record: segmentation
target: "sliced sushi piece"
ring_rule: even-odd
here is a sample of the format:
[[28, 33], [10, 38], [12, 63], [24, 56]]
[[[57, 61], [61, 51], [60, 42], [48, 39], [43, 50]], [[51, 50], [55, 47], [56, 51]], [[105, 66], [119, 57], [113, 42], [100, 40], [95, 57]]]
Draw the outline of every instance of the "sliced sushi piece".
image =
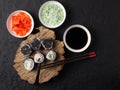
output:
[[39, 50], [41, 46], [41, 40], [39, 38], [35, 38], [31, 43], [32, 44], [30, 44], [33, 50]]
[[56, 55], [57, 56], [55, 51], [51, 50], [47, 53], [46, 57], [48, 61], [49, 60], [54, 61], [56, 59]]
[[27, 56], [31, 55], [32, 51], [32, 50], [29, 44], [26, 44], [21, 47], [21, 53], [26, 56]]
[[30, 59], [26, 59], [24, 62], [24, 66], [27, 71], [29, 71], [33, 70], [34, 66], [34, 62], [33, 59], [29, 58]]
[[34, 62], [37, 63], [42, 63], [44, 60], [44, 55], [42, 53], [38, 52], [34, 55]]
[[53, 48], [53, 40], [51, 38], [47, 38], [45, 39], [44, 39], [41, 41], [42, 45], [45, 49], [49, 50]]

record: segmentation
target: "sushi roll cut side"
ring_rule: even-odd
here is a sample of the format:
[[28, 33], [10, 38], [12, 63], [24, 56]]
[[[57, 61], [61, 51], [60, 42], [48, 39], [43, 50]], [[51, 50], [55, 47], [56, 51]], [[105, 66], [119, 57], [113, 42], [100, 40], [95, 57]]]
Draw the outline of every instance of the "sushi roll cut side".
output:
[[55, 60], [57, 56], [55, 51], [51, 50], [47, 53], [46, 57], [48, 61], [49, 60], [54, 61]]
[[42, 63], [44, 60], [44, 55], [42, 53], [38, 52], [34, 55], [34, 62], [37, 63]]
[[29, 59], [31, 58], [27, 59], [24, 61], [24, 68], [28, 71], [29, 71], [33, 70], [34, 66], [34, 62], [33, 59]]

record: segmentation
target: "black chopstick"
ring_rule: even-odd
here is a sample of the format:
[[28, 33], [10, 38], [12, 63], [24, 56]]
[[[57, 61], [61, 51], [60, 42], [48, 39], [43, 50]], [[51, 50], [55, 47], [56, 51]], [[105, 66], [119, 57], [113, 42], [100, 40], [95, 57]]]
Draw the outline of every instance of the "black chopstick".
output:
[[96, 56], [96, 53], [95, 52], [91, 52], [89, 53], [88, 53], [81, 55], [73, 57], [63, 60], [57, 61], [53, 63], [47, 64], [40, 67], [42, 69], [48, 68], [60, 65], [68, 63], [79, 60], [90, 58], [92, 58]]

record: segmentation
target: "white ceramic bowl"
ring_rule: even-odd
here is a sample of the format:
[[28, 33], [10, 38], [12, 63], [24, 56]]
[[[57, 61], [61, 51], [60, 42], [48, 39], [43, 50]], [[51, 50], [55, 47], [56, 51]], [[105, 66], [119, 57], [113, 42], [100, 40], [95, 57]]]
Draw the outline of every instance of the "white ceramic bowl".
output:
[[[33, 30], [34, 26], [34, 22], [33, 17], [26, 11], [22, 10], [18, 10], [13, 12], [8, 16], [7, 20], [6, 25], [9, 32], [9, 33], [15, 37], [19, 38], [23, 38], [29, 36], [27, 35], [31, 35], [30, 34]], [[23, 12], [29, 16], [31, 20], [31, 27], [29, 31], [28, 33], [27, 31], [27, 34], [23, 36], [16, 35], [16, 33], [12, 31], [12, 16], [20, 12]]]
[[[89, 31], [85, 26], [77, 24], [73, 25], [70, 25], [72, 26], [68, 27], [64, 33], [63, 38], [64, 43], [67, 49], [71, 51], [72, 52], [79, 53], [84, 51], [90, 46], [91, 40], [91, 35]], [[86, 32], [87, 36], [87, 41], [86, 45], [82, 48], [78, 49], [74, 49], [70, 47], [67, 43], [66, 38], [67, 33], [73, 28], [77, 28], [75, 27], [79, 28], [83, 29], [82, 30]], [[74, 35], [73, 37], [75, 37]], [[82, 37], [81, 36], [81, 38], [82, 38]], [[79, 38], [78, 39], [79, 41]]]
[[[49, 28], [56, 28], [62, 25], [64, 22], [66, 18], [66, 11], [64, 7], [60, 2], [56, 1], [48, 1], [44, 3], [43, 4], [40, 8], [38, 14], [40, 21], [43, 25]], [[42, 18], [43, 9], [49, 5], [56, 5], [62, 10], [63, 14], [63, 19], [60, 21], [62, 22], [60, 22], [56, 25], [49, 25], [46, 23], [45, 22]], [[53, 13], [55, 14], [51, 15], [51, 17], [48, 16], [52, 13], [52, 9], [50, 9], [49, 12], [50, 14], [45, 16], [48, 17], [46, 19], [47, 21], [51, 21], [57, 19], [56, 16], [59, 14], [57, 13], [56, 15], [54, 11]], [[54, 15], [54, 16], [53, 17], [53, 15]]]

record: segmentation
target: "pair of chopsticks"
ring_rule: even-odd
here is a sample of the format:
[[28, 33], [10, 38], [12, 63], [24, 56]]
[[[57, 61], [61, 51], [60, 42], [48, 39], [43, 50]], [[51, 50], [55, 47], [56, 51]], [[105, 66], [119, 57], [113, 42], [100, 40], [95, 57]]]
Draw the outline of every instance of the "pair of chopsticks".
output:
[[40, 67], [40, 69], [44, 69], [56, 66], [68, 63], [79, 60], [90, 58], [92, 58], [96, 56], [96, 53], [95, 52], [91, 52], [89, 53], [88, 53], [81, 55], [70, 58], [64, 60], [56, 61], [53, 63], [47, 64]]

